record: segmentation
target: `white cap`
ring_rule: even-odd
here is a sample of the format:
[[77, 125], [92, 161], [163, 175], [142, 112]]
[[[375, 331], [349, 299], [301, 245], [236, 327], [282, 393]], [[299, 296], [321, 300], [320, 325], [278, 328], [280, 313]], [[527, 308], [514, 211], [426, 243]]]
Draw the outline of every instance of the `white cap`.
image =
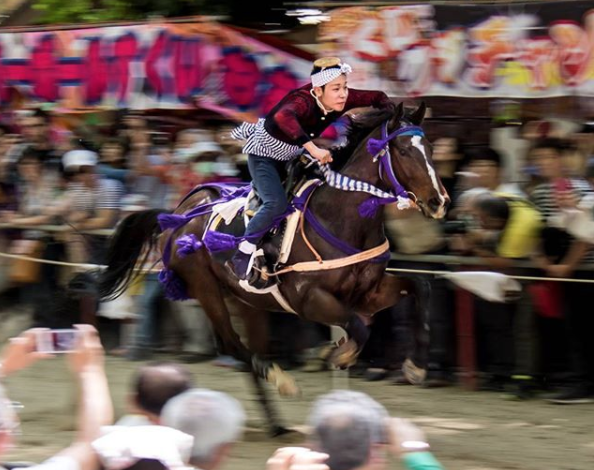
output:
[[65, 153], [62, 158], [62, 163], [65, 170], [67, 170], [73, 167], [88, 166], [97, 166], [98, 158], [96, 153], [88, 150], [72, 150]]
[[215, 142], [211, 141], [204, 141], [202, 142], [198, 142], [194, 144], [190, 147], [185, 149], [181, 149], [177, 152], [175, 157], [176, 161], [181, 162], [185, 162], [192, 159], [197, 158], [201, 156], [206, 153], [210, 153], [223, 154], [224, 152], [221, 146]]

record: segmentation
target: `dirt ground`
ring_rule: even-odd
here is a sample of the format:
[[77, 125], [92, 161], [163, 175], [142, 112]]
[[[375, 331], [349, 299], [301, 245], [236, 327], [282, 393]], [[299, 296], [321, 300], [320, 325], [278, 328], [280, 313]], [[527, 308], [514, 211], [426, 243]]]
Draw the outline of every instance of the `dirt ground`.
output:
[[[287, 425], [300, 426], [315, 396], [334, 388], [349, 388], [364, 391], [383, 403], [393, 415], [411, 418], [427, 432], [435, 453], [447, 468], [465, 470], [500, 470], [507, 469], [540, 470], [547, 468], [558, 470], [591, 470], [594, 466], [594, 435], [592, 431], [594, 406], [585, 405], [560, 407], [537, 400], [525, 402], [506, 401], [494, 393], [465, 391], [459, 388], [426, 390], [415, 387], [392, 386], [386, 383], [371, 383], [356, 379], [350, 379], [343, 373], [335, 376], [330, 372], [316, 373], [293, 373], [304, 392], [299, 399], [277, 400], [277, 405]], [[9, 460], [40, 461], [67, 445], [72, 436], [75, 393], [62, 357], [45, 361], [10, 378], [7, 383], [12, 399], [20, 401], [24, 406], [21, 415], [23, 433], [16, 447], [9, 456]], [[267, 437], [259, 408], [252, 393], [248, 375], [202, 363], [189, 366], [200, 386], [224, 391], [241, 400], [247, 410], [249, 420], [245, 440], [236, 447], [224, 470], [242, 470], [263, 469], [267, 457], [279, 446], [302, 442], [300, 435], [274, 440]], [[110, 357], [107, 361], [107, 369], [117, 416], [124, 414], [126, 392], [131, 376], [138, 364]], [[396, 462], [391, 468], [403, 468]]]

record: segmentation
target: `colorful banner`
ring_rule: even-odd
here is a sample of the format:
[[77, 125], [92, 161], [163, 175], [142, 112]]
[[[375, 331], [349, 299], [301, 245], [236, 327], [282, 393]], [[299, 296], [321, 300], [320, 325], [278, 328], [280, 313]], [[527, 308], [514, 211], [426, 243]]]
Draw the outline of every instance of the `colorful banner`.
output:
[[201, 106], [222, 112], [244, 112], [259, 116], [270, 109], [286, 92], [308, 81], [311, 63], [224, 26], [211, 23], [178, 23], [173, 24], [151, 24], [71, 30], [12, 33], [0, 33], [0, 106], [8, 105], [16, 91], [30, 101], [57, 103], [62, 108], [73, 110], [95, 108], [125, 108], [138, 109], [161, 108], [188, 108], [193, 106], [194, 96], [206, 97]]
[[395, 96], [421, 96], [507, 97], [516, 98], [562, 96], [567, 95], [594, 96], [594, 3], [590, 1], [573, 2], [547, 2], [526, 4], [461, 6], [431, 5], [396, 6], [374, 9], [361, 7], [332, 10], [330, 21], [320, 28], [321, 52], [326, 55], [338, 55], [351, 64], [355, 71], [349, 79], [349, 86], [381, 89]]

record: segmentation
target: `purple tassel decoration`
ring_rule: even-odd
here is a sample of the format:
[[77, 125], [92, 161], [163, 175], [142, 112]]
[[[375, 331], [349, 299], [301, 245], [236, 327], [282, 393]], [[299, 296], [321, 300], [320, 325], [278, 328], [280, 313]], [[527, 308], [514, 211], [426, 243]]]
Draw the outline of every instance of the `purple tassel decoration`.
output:
[[378, 209], [382, 203], [380, 198], [374, 197], [370, 197], [359, 205], [358, 210], [360, 216], [364, 218], [374, 218], [376, 214]]
[[158, 276], [159, 281], [163, 284], [165, 296], [169, 299], [175, 301], [189, 299], [185, 282], [173, 271], [169, 269], [162, 269]]
[[372, 138], [368, 140], [367, 147], [367, 151], [374, 157], [375, 157], [384, 149], [386, 145], [386, 141], [385, 140], [375, 139]]
[[202, 248], [203, 244], [200, 240], [199, 241], [193, 233], [189, 235], [185, 235], [181, 237], [176, 240], [176, 244], [179, 248], [178, 247], [177, 253], [182, 259], [189, 255], [194, 253]]
[[232, 235], [219, 232], [215, 231], [208, 231], [205, 235], [203, 239], [203, 243], [210, 252], [215, 252], [231, 250], [236, 248], [243, 239], [243, 237], [236, 237]]
[[168, 229], [176, 229], [182, 226], [188, 222], [188, 220], [185, 216], [181, 215], [171, 214], [161, 214], [158, 216], [158, 220], [161, 230], [164, 231]]

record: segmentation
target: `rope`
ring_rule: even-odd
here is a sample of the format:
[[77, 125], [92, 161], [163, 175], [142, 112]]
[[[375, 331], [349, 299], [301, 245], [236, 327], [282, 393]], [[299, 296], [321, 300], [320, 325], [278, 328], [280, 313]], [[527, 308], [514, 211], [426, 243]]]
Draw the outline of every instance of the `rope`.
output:
[[[73, 263], [47, 260], [21, 255], [14, 255], [0, 252], [0, 258], [6, 258], [34, 262], [42, 264], [89, 269], [103, 269], [108, 267], [104, 265], [86, 264]], [[561, 278], [542, 277], [522, 276], [508, 275], [511, 279], [529, 281], [545, 281], [594, 284], [594, 280], [583, 279]], [[445, 275], [451, 273], [451, 271], [439, 271], [414, 269], [386, 268], [386, 272], [409, 274], [436, 275]], [[161, 270], [153, 268], [147, 270], [138, 269], [138, 271], [151, 272], [158, 272]], [[276, 275], [285, 273], [277, 272]]]

